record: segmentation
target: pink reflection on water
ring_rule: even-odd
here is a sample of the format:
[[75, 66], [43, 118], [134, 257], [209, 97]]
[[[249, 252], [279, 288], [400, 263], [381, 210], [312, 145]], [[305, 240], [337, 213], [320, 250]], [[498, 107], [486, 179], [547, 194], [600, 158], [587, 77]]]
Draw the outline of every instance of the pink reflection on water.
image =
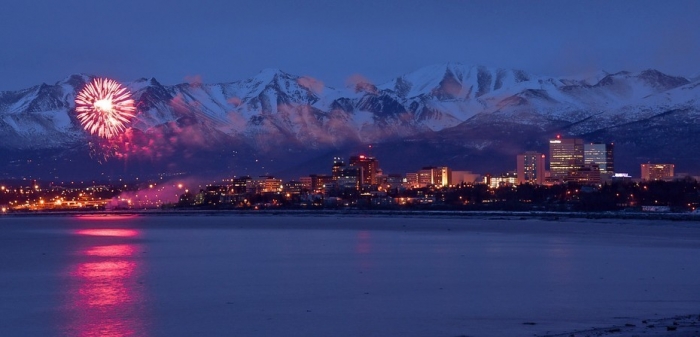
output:
[[134, 237], [138, 235], [138, 231], [134, 230], [126, 229], [84, 229], [82, 230], [77, 230], [75, 234], [90, 236], [103, 236], [124, 237]]
[[560, 238], [554, 238], [548, 239], [548, 247], [546, 251], [546, 256], [550, 271], [553, 277], [553, 279], [562, 284], [570, 284], [574, 279], [572, 261], [572, 251], [571, 244]]
[[90, 249], [85, 250], [85, 255], [94, 256], [112, 257], [123, 256], [129, 256], [133, 255], [135, 250], [134, 246], [124, 244], [122, 245], [99, 246], [88, 248]]
[[372, 236], [371, 232], [366, 230], [362, 230], [357, 233], [357, 240], [355, 248], [355, 252], [359, 260], [359, 264], [360, 270], [367, 271], [371, 269], [373, 265], [372, 244]]
[[79, 291], [80, 297], [78, 302], [80, 307], [94, 307], [115, 306], [120, 304], [127, 303], [132, 300], [133, 293], [127, 284], [128, 280], [131, 276], [135, 268], [135, 263], [124, 261], [88, 263], [82, 264], [78, 267], [76, 274], [85, 281]]
[[358, 232], [357, 237], [356, 253], [361, 254], [367, 254], [371, 253], [372, 248], [371, 243], [371, 235], [369, 231], [364, 230]]
[[[87, 337], [98, 336], [114, 337], [121, 336], [137, 336], [146, 335], [143, 305], [144, 299], [144, 289], [140, 281], [142, 274], [138, 245], [130, 242], [108, 245], [95, 245], [79, 251], [79, 262], [70, 269], [71, 290], [68, 305], [72, 309], [66, 329], [67, 335], [83, 336]], [[137, 230], [117, 229], [86, 229], [77, 231], [76, 234], [94, 237], [88, 240], [116, 240], [133, 238], [141, 235]], [[99, 236], [113, 238], [98, 239]]]
[[92, 221], [107, 220], [105, 221], [114, 220], [126, 220], [134, 218], [138, 216], [139, 215], [132, 214], [120, 215], [110, 214], [96, 215], [90, 214], [86, 214], [88, 215], [77, 215], [73, 218], [80, 220], [87, 220]]

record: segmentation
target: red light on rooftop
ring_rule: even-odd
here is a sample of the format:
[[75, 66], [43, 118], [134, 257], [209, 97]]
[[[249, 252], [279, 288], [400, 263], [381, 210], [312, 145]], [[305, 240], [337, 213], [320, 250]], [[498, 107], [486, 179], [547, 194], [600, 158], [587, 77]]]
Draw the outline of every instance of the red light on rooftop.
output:
[[366, 157], [364, 155], [360, 155], [359, 157], [360, 159], [364, 159]]
[[559, 135], [556, 135], [556, 137], [557, 139], [561, 139], [561, 135], [557, 134]]

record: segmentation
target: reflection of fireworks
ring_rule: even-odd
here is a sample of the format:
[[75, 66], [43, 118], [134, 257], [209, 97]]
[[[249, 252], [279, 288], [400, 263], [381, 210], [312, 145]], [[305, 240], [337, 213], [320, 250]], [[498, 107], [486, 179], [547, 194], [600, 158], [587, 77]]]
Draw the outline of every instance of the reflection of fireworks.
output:
[[97, 78], [90, 83], [75, 97], [77, 117], [85, 129], [92, 134], [98, 134], [98, 136], [105, 138], [112, 138], [125, 130], [125, 124], [129, 122], [134, 116], [135, 108], [133, 99], [130, 98], [130, 92], [124, 87], [114, 80]]

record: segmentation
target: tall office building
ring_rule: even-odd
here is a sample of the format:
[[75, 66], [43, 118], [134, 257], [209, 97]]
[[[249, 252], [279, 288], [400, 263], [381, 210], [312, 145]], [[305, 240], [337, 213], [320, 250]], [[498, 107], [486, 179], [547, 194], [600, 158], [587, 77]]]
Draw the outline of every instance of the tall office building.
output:
[[361, 184], [361, 173], [364, 169], [362, 167], [354, 166], [349, 166], [342, 170], [341, 174], [336, 181], [339, 188], [342, 189], [353, 189], [360, 190]]
[[534, 151], [530, 151], [517, 155], [517, 176], [519, 184], [527, 183], [534, 184], [543, 184], [545, 177], [545, 155]]
[[360, 168], [360, 181], [362, 185], [373, 185], [377, 183], [376, 179], [376, 175], [379, 167], [378, 160], [374, 157], [361, 155], [357, 156], [351, 156], [349, 162], [350, 166]]
[[648, 163], [646, 164], [641, 164], [641, 176], [642, 180], [650, 181], [659, 180], [668, 180], [674, 178], [674, 174], [675, 164], [654, 164]]
[[334, 180], [338, 180], [338, 179], [342, 174], [343, 169], [345, 169], [345, 162], [339, 157], [334, 157], [333, 159], [332, 174], [332, 179]]
[[598, 165], [601, 174], [610, 174], [614, 173], [614, 157], [613, 153], [614, 145], [613, 143], [592, 143], [584, 145], [584, 163], [589, 164], [593, 163]]
[[558, 180], [562, 180], [571, 172], [583, 167], [584, 161], [584, 144], [582, 139], [566, 139], [562, 138], [558, 135], [555, 139], [550, 140], [549, 153], [550, 151], [550, 177]]

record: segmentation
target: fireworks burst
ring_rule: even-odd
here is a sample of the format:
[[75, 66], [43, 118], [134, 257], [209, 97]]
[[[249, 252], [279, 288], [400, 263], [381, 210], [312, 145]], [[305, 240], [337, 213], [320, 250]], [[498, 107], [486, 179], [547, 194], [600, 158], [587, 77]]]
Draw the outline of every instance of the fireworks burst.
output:
[[76, 110], [78, 119], [86, 131], [104, 138], [109, 139], [123, 132], [126, 128], [125, 124], [129, 122], [134, 116], [135, 108], [133, 99], [131, 99], [131, 94], [127, 89], [114, 80], [97, 78], [87, 85], [83, 89], [76, 97]]

